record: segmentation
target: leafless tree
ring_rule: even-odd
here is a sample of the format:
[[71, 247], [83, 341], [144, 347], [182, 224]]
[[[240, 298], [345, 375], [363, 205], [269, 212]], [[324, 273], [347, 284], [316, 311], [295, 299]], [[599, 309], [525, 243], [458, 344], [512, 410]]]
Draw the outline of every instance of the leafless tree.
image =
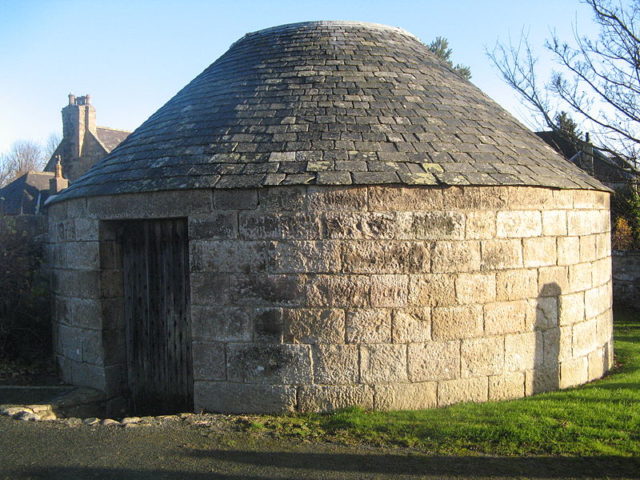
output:
[[589, 38], [582, 35], [574, 28], [574, 38], [572, 44], [562, 41], [555, 35], [545, 43], [545, 47], [552, 55], [558, 66], [546, 83], [541, 83], [537, 75], [537, 61], [526, 35], [522, 35], [518, 44], [498, 45], [488, 55], [501, 73], [505, 81], [519, 93], [524, 101], [544, 122], [550, 129], [559, 130], [556, 118], [561, 111], [570, 110], [591, 129], [601, 149], [613, 153], [622, 153], [636, 160], [640, 151], [640, 0], [631, 0], [627, 3], [610, 0], [583, 0], [591, 9], [599, 29], [597, 38]]
[[60, 143], [62, 139], [61, 135], [57, 133], [51, 133], [48, 138], [44, 146], [43, 151], [44, 161], [46, 162], [52, 157]]
[[43, 154], [43, 150], [41, 146], [33, 141], [22, 140], [14, 143], [10, 151], [0, 157], [0, 186], [3, 186], [20, 176], [29, 171], [41, 171], [46, 160]]

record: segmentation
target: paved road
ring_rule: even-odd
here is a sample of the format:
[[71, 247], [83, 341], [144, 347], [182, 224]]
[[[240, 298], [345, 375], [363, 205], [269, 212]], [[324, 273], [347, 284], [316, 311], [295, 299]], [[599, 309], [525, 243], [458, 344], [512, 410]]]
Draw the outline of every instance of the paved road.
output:
[[59, 424], [23, 422], [0, 416], [0, 479], [101, 479], [167, 479], [172, 480], [193, 479], [256, 480], [279, 479], [376, 479], [531, 478], [551, 479], [568, 478], [640, 478], [640, 459], [609, 458], [605, 457], [581, 459], [568, 458], [430, 457], [406, 450], [388, 450], [299, 443], [272, 439], [266, 436], [236, 432], [221, 432], [203, 427], [182, 424], [163, 426], [150, 426], [127, 429], [114, 427], [64, 426]]

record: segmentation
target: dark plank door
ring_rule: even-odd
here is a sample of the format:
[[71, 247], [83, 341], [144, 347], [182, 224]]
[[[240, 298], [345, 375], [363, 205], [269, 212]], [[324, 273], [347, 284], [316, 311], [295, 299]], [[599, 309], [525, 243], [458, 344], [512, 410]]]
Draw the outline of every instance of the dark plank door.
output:
[[121, 232], [124, 284], [124, 303], [127, 343], [127, 368], [129, 393], [132, 413], [138, 415], [149, 415], [190, 411], [193, 409], [193, 387], [189, 303], [189, 276], [187, 224], [184, 219], [125, 221]]

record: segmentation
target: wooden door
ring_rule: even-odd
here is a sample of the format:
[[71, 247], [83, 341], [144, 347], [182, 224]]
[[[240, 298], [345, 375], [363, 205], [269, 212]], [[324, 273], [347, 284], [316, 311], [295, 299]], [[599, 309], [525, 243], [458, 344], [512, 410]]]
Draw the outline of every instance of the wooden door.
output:
[[184, 219], [125, 221], [121, 232], [124, 284], [124, 303], [127, 343], [127, 372], [132, 415], [148, 415], [193, 411], [193, 383], [190, 328], [189, 297], [189, 271], [187, 225]]

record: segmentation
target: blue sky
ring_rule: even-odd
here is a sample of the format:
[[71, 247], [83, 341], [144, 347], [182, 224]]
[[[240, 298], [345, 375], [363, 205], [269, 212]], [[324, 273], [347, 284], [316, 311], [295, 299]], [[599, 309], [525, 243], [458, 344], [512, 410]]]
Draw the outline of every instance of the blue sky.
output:
[[[61, 132], [60, 109], [67, 103], [67, 93], [91, 94], [99, 126], [133, 130], [189, 81], [225, 52], [228, 47], [245, 33], [276, 25], [309, 20], [354, 20], [388, 24], [406, 29], [427, 43], [439, 35], [448, 38], [454, 53], [454, 61], [471, 67], [474, 83], [530, 127], [535, 125], [513, 91], [505, 85], [485, 54], [499, 40], [518, 39], [522, 31], [527, 31], [532, 45], [542, 50], [543, 41], [554, 31], [562, 38], [571, 39], [575, 24], [582, 33], [591, 34], [595, 31], [589, 8], [575, 0], [484, 0], [412, 1], [342, 0], [306, 1], [274, 0], [268, 1], [246, 0], [225, 1], [185, 0], [179, 1], [157, 0], [0, 0], [0, 153], [9, 149], [13, 141], [26, 139], [44, 142], [50, 133]], [[542, 55], [541, 66], [550, 71], [551, 65]]]

